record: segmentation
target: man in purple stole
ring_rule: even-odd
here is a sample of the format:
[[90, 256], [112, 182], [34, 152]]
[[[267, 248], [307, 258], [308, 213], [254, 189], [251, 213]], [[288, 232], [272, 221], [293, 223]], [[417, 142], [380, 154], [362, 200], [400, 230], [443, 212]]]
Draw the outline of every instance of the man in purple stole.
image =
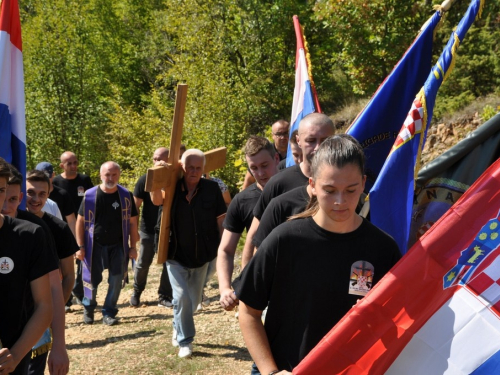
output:
[[84, 299], [83, 297], [84, 312], [83, 321], [87, 324], [94, 324], [94, 311], [97, 305], [96, 298], [98, 286], [102, 280], [102, 273], [104, 269], [109, 269], [108, 289], [102, 311], [104, 325], [113, 325], [117, 323], [116, 315], [118, 311], [117, 304], [122, 285], [122, 281], [127, 271], [128, 258], [136, 259], [137, 255], [135, 246], [139, 238], [137, 226], [138, 220], [138, 213], [133, 200], [132, 193], [117, 183], [120, 177], [120, 167], [116, 162], [108, 161], [103, 164], [100, 169], [101, 184], [86, 191], [85, 196], [79, 209], [76, 226], [76, 235], [80, 250], [75, 254], [83, 263]]

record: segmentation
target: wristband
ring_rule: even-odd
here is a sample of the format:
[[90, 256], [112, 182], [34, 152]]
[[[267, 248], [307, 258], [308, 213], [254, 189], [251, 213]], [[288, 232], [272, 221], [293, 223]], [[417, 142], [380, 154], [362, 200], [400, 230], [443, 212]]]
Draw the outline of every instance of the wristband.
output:
[[79, 249], [83, 249], [86, 247], [83, 245], [79, 245]]
[[269, 375], [274, 375], [280, 372], [280, 370], [274, 370], [270, 372]]

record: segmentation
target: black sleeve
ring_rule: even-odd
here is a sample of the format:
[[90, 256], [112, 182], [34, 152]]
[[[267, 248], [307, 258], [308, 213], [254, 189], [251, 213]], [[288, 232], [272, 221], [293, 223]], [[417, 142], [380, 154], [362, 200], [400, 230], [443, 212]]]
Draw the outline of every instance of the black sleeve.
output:
[[261, 218], [258, 229], [253, 238], [252, 242], [254, 246], [259, 247], [266, 237], [270, 234], [273, 229], [283, 222], [281, 218], [280, 212], [279, 205], [274, 204], [273, 205], [274, 201], [272, 201], [264, 212]]
[[136, 206], [134, 202], [134, 197], [132, 193], [133, 192], [128, 192], [130, 193], [131, 203], [132, 201], [131, 210], [131, 217], [139, 216], [138, 215], [138, 211]]
[[224, 201], [224, 199], [221, 191], [217, 184], [216, 186], [217, 188], [218, 193], [215, 193], [216, 197], [216, 217], [218, 217], [226, 213], [227, 211], [227, 207]]
[[134, 187], [134, 189], [133, 196], [144, 200], [144, 198], [145, 194], [149, 194], [149, 193], [145, 191], [145, 180], [144, 176], [141, 176], [137, 181]]
[[92, 182], [90, 177], [86, 175], [82, 175], [84, 176], [84, 187], [85, 191], [93, 187], [94, 186]]
[[245, 268], [242, 273], [241, 277], [241, 281], [236, 291], [237, 297], [247, 305], [257, 310], [264, 310], [268, 304], [274, 279], [276, 267], [277, 253], [277, 249], [279, 245], [279, 236], [275, 231], [272, 235], [268, 236], [259, 249]]
[[241, 234], [245, 228], [245, 223], [241, 219], [241, 213], [238, 195], [236, 195], [235, 199], [232, 200], [227, 210], [226, 216], [223, 225], [224, 228], [231, 232]]

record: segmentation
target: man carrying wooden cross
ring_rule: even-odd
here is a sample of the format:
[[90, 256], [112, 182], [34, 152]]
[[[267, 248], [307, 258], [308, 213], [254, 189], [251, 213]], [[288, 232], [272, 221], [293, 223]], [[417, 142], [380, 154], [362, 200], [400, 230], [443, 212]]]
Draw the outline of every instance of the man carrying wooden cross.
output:
[[[167, 259], [167, 269], [172, 286], [174, 311], [172, 344], [179, 347], [179, 357], [184, 358], [192, 355], [192, 344], [195, 334], [195, 330], [193, 314], [201, 301], [203, 288], [209, 262], [216, 257], [221, 235], [223, 230], [222, 225], [226, 211], [226, 206], [217, 183], [210, 180], [201, 178], [205, 168], [206, 157], [202, 151], [195, 149], [188, 149], [182, 156], [180, 165], [185, 175], [176, 184], [170, 215], [171, 219], [169, 247]], [[156, 205], [161, 205], [163, 201], [163, 194], [161, 188], [151, 191], [152, 202]], [[166, 165], [165, 161], [159, 161], [154, 165]]]

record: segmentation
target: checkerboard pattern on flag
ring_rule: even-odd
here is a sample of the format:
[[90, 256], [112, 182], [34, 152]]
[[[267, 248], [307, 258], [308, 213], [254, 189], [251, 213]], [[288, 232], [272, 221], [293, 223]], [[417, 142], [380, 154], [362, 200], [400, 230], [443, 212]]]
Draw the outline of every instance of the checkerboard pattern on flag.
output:
[[0, 156], [17, 168], [22, 175], [26, 175], [26, 141], [23, 62], [19, 8], [17, 0], [2, 0], [1, 5], [0, 24]]
[[408, 115], [405, 120], [402, 128], [397, 137], [392, 150], [393, 151], [400, 146], [410, 140], [418, 133], [422, 132], [422, 123], [424, 114], [424, 110], [421, 103], [417, 97], [414, 101]]
[[419, 170], [420, 156], [425, 142], [427, 130], [431, 121], [437, 93], [442, 83], [451, 72], [456, 57], [457, 49], [476, 17], [480, 17], [480, 11], [483, 6], [484, 0], [472, 0], [467, 11], [449, 40], [438, 60], [431, 71], [423, 87], [417, 95], [396, 141], [378, 177], [369, 194], [371, 222], [392, 236], [398, 244], [402, 254], [407, 253], [412, 214], [414, 190], [415, 172]]

